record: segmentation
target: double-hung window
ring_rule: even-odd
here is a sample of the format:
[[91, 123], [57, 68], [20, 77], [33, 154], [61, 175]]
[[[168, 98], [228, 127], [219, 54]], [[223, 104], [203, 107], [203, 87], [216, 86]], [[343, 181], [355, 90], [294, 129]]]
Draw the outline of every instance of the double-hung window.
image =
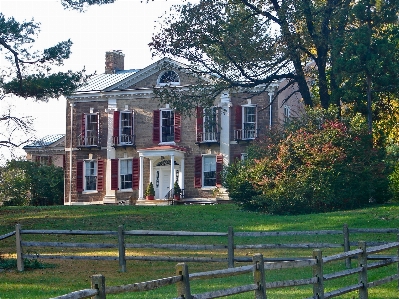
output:
[[256, 136], [256, 106], [243, 106], [243, 139], [254, 139]]
[[181, 132], [181, 118], [180, 114], [175, 112], [175, 110], [171, 109], [163, 109], [159, 110], [155, 110], [153, 116], [153, 142], [158, 144], [159, 143], [169, 143], [180, 142]]
[[174, 140], [174, 111], [172, 110], [162, 110], [161, 113], [161, 142], [173, 142]]
[[120, 188], [121, 190], [128, 189], [132, 189], [132, 169], [133, 171], [132, 164], [132, 159], [121, 159], [120, 162], [120, 183], [121, 187]]
[[85, 160], [84, 163], [84, 190], [87, 191], [92, 191], [97, 190], [97, 162], [94, 160]]
[[198, 143], [205, 142], [209, 143], [210, 142], [219, 142], [218, 117], [218, 107], [213, 107], [207, 108], [197, 107], [196, 131], [197, 135], [196, 139]]
[[122, 146], [130, 145], [135, 145], [134, 130], [134, 111], [128, 110], [123, 111], [114, 111], [113, 136], [113, 144], [117, 146], [118, 145], [124, 145]]
[[125, 158], [121, 159], [111, 159], [111, 190], [131, 191], [139, 188], [140, 169], [139, 166], [139, 158]]
[[82, 146], [98, 146], [99, 144], [99, 114], [97, 113], [90, 113], [88, 114], [83, 114], [82, 117], [82, 129], [81, 133], [80, 144]]
[[216, 157], [214, 156], [204, 156], [203, 159], [203, 187], [209, 187], [216, 186]]
[[82, 192], [103, 191], [104, 187], [104, 160], [98, 159], [100, 160], [91, 159], [86, 160], [78, 160], [76, 168], [76, 188], [78, 192]]
[[241, 105], [236, 106], [235, 123], [235, 127], [234, 136], [235, 140], [246, 140], [253, 139], [257, 138], [258, 133], [257, 130], [257, 109], [256, 105], [251, 104]]
[[201, 156], [196, 156], [195, 159], [194, 174], [195, 172], [194, 184], [195, 188], [200, 188], [221, 187], [221, 174], [223, 167], [223, 159], [222, 155], [203, 155]]

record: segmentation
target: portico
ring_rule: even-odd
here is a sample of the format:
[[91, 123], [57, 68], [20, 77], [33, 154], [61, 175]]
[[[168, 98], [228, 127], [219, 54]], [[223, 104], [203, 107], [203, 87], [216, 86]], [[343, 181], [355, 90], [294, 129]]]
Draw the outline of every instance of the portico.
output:
[[168, 198], [169, 193], [172, 189], [175, 181], [179, 183], [181, 189], [184, 189], [184, 176], [185, 148], [172, 145], [162, 145], [160, 146], [136, 150], [139, 154], [140, 163], [139, 184], [139, 200], [144, 200], [144, 193], [146, 186], [144, 186], [144, 158], [149, 159], [150, 164], [149, 169], [149, 181], [153, 183], [155, 191], [155, 199], [164, 199]]

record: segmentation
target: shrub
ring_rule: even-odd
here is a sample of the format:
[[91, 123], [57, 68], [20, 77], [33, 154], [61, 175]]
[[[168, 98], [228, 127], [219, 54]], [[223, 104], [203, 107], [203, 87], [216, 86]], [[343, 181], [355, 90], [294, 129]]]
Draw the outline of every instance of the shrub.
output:
[[370, 201], [378, 203], [386, 202], [389, 198], [389, 192], [387, 174], [387, 166], [384, 162], [384, 151], [373, 148], [370, 136], [365, 128], [361, 126], [355, 128], [331, 117], [323, 117], [315, 113], [307, 116], [306, 122], [302, 118], [299, 125], [295, 122], [282, 133], [285, 138], [270, 138], [254, 145], [255, 150], [251, 149], [248, 162], [231, 165], [226, 171], [229, 175], [225, 175], [225, 184], [233, 200], [245, 208], [275, 214], [293, 214], [319, 212], [357, 208], [367, 205]]

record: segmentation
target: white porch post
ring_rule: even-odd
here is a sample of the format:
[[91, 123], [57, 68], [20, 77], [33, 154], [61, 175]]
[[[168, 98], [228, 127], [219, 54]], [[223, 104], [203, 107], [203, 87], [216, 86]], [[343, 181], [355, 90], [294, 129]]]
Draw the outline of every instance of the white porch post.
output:
[[184, 156], [181, 160], [181, 164], [180, 175], [181, 179], [180, 180], [180, 188], [183, 189], [184, 189], [184, 182], [185, 174], [184, 169], [185, 161]]
[[150, 159], [150, 180], [149, 178], [150, 182], [153, 182], [153, 161], [154, 160]]
[[103, 203], [116, 203], [115, 190], [111, 190], [111, 159], [115, 159], [115, 148], [112, 147], [113, 143], [113, 113], [117, 108], [116, 99], [108, 99], [108, 121], [107, 144], [107, 155], [106, 160], [107, 158], [106, 169], [106, 183], [105, 185], [106, 193], [103, 199]]
[[144, 194], [143, 187], [144, 189], [143, 183], [144, 183], [143, 179], [144, 169], [143, 171], [144, 163], [144, 158], [141, 153], [139, 157], [140, 160], [140, 164], [139, 185], [139, 199], [144, 199]]
[[173, 188], [174, 183], [175, 179], [175, 174], [174, 176], [175, 172], [174, 164], [175, 158], [173, 154], [171, 156], [171, 167], [170, 184], [170, 190], [174, 189]]

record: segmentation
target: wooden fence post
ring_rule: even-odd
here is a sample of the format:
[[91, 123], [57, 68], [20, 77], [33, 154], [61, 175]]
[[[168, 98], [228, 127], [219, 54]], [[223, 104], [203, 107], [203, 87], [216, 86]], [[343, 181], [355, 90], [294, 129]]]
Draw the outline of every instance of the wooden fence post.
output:
[[234, 268], [234, 232], [233, 227], [230, 226], [228, 229], [228, 268]]
[[317, 249], [313, 251], [313, 258], [316, 259], [316, 263], [313, 267], [313, 276], [317, 278], [317, 283], [313, 284], [313, 298], [324, 299], [324, 289], [323, 266], [322, 251], [318, 249]]
[[99, 274], [92, 276], [91, 288], [93, 289], [97, 289], [98, 290], [98, 294], [95, 296], [91, 298], [95, 299], [106, 299], [105, 286], [105, 278], [103, 275]]
[[123, 225], [120, 225], [118, 228], [118, 240], [119, 258], [119, 263], [121, 271], [122, 272], [126, 272], [126, 266], [125, 249], [124, 230]]
[[[346, 224], [344, 224], [343, 228], [343, 232], [344, 252], [346, 252], [350, 251], [350, 245], [349, 232], [348, 225]], [[351, 267], [351, 258], [349, 257], [345, 259], [345, 264], [347, 269], [350, 269]]]
[[265, 279], [264, 266], [264, 262], [263, 255], [261, 254], [257, 254], [253, 256], [254, 269], [253, 270], [254, 283], [258, 285], [258, 289], [254, 291], [255, 295], [254, 299], [266, 299]]
[[190, 285], [189, 275], [188, 266], [184, 263], [180, 263], [176, 265], [176, 275], [182, 275], [182, 281], [181, 281], [176, 284], [177, 290], [177, 297], [180, 298], [190, 299], [192, 298], [191, 294]]
[[362, 270], [359, 274], [359, 283], [363, 283], [363, 287], [359, 289], [359, 299], [368, 299], [368, 288], [367, 267], [367, 259], [366, 242], [364, 241], [359, 241], [359, 248], [362, 249], [362, 254], [361, 252], [358, 256], [358, 266], [362, 268]]
[[17, 263], [17, 270], [22, 272], [23, 271], [24, 271], [23, 252], [22, 247], [21, 228], [20, 224], [16, 224], [15, 230], [16, 234], [16, 245]]

